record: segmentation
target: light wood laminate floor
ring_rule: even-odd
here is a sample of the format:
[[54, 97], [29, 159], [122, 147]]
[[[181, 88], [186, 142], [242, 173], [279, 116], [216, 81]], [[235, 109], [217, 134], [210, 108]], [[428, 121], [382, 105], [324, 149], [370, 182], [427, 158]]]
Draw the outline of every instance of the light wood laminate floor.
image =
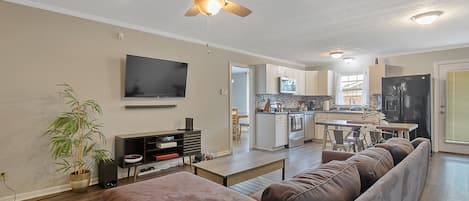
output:
[[[441, 153], [435, 153], [431, 160], [429, 173], [425, 189], [421, 201], [465, 201], [469, 200], [469, 156], [456, 155]], [[274, 154], [282, 155], [287, 157], [286, 164], [286, 177], [288, 178], [306, 169], [319, 166], [321, 158], [321, 144], [313, 143], [308, 143], [303, 146], [274, 152]], [[100, 197], [103, 190], [97, 186], [92, 186], [87, 193], [82, 194], [78, 194], [70, 192], [65, 192], [34, 199], [30, 199], [36, 201], [42, 200], [47, 201], [101, 201]], [[188, 165], [183, 167], [175, 167], [156, 173], [139, 177], [137, 181], [141, 181], [169, 174], [180, 171], [193, 171]], [[265, 178], [275, 181], [281, 181], [281, 169], [263, 176]], [[120, 181], [120, 185], [125, 185], [131, 183], [125, 179]]]

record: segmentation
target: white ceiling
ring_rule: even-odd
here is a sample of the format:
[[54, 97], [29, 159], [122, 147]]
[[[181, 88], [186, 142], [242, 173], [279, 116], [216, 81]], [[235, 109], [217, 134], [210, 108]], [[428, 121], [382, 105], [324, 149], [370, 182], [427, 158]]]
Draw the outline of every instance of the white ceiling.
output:
[[[79, 13], [83, 16], [128, 24], [151, 30], [162, 32], [181, 38], [198, 41], [207, 41], [212, 44], [231, 48], [303, 64], [308, 66], [323, 64], [331, 61], [327, 54], [329, 50], [340, 49], [345, 50], [346, 55], [360, 57], [368, 56], [372, 57], [443, 48], [464, 46], [469, 44], [469, 0], [308, 0], [232, 0], [251, 9], [253, 13], [245, 19], [223, 11], [211, 18], [199, 15], [195, 17], [184, 17], [184, 13], [191, 4], [191, 0], [110, 0], [106, 1], [86, 0], [8, 0], [10, 1], [63, 12]], [[441, 10], [445, 12], [439, 21], [428, 26], [417, 25], [409, 19], [412, 15], [429, 10]]]

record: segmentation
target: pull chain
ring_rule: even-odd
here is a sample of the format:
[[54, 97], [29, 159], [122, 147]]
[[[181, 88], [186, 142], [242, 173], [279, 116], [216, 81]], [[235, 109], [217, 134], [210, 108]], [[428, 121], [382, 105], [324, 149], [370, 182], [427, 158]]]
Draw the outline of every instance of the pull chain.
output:
[[210, 19], [209, 21], [210, 16], [206, 16], [206, 25], [207, 37], [206, 42], [207, 40], [206, 44], [207, 54], [209, 55], [211, 54], [211, 50], [210, 49], [208, 40], [210, 33]]

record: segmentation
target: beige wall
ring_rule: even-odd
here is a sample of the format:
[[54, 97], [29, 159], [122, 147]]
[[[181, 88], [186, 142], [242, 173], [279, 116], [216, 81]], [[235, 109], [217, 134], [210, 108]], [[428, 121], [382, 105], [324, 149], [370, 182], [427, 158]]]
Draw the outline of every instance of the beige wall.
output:
[[467, 48], [459, 48], [447, 50], [437, 51], [422, 53], [411, 54], [398, 56], [393, 56], [384, 58], [384, 63], [395, 66], [399, 66], [403, 67], [403, 74], [407, 75], [412, 74], [425, 74], [434, 72], [434, 63], [443, 61], [454, 60], [469, 59], [469, 47]]
[[[469, 59], [469, 47], [464, 48], [458, 48], [445, 50], [435, 51], [420, 53], [406, 54], [397, 56], [391, 56], [381, 57], [379, 62], [394, 66], [398, 66], [403, 67], [402, 75], [421, 74], [433, 73], [434, 67], [434, 63], [436, 62], [452, 60]], [[305, 68], [308, 70], [331, 70], [339, 72], [361, 71], [367, 69], [370, 65], [374, 64], [374, 58], [368, 56], [359, 58], [352, 64], [345, 64], [340, 61], [332, 64], [322, 65], [311, 67]]]
[[[203, 130], [203, 149], [213, 152], [229, 151], [229, 97], [220, 95], [219, 90], [229, 88], [229, 61], [245, 64], [274, 63], [281, 65], [288, 65], [256, 57], [212, 48], [212, 54], [207, 56], [207, 50], [203, 45], [186, 42], [68, 16], [12, 4], [1, 1], [0, 6], [0, 156], [0, 171], [6, 171], [9, 184], [20, 193], [66, 184], [66, 176], [54, 172], [54, 166], [48, 151], [47, 138], [41, 136], [52, 119], [61, 111], [65, 110], [64, 104], [57, 93], [60, 89], [55, 84], [70, 83], [82, 98], [96, 98], [103, 108], [105, 113], [101, 119], [108, 142], [107, 148], [113, 150], [114, 135], [159, 130], [168, 130], [183, 127], [183, 118], [193, 116], [195, 127]], [[131, 54], [187, 62], [189, 66], [187, 95], [186, 99], [154, 100], [122, 100], [121, 95], [121, 68], [126, 54]], [[124, 110], [123, 106], [130, 103], [177, 104], [175, 109]], [[117, 32], [125, 33], [125, 40], [117, 40]], [[0, 187], [0, 197], [7, 195], [7, 191]]]

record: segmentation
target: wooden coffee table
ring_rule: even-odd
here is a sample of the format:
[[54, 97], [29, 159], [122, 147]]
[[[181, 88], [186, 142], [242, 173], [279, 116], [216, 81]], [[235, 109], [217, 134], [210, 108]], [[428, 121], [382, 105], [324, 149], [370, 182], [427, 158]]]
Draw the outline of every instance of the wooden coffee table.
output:
[[195, 170], [195, 174], [225, 186], [229, 186], [254, 178], [274, 171], [282, 168], [282, 180], [285, 180], [285, 157], [266, 152], [256, 151], [251, 151], [251, 152], [235, 155], [227, 156], [194, 164]]

